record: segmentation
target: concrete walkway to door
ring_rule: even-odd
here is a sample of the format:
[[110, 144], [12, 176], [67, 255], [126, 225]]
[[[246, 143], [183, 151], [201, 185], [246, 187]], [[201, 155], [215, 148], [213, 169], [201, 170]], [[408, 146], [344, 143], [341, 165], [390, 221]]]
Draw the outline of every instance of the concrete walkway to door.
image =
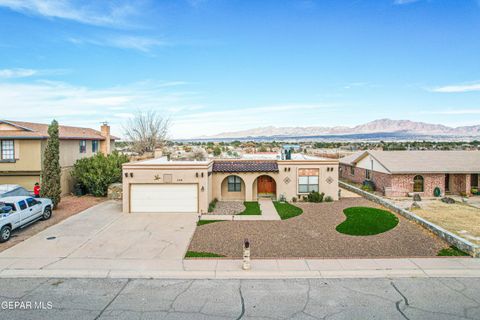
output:
[[211, 220], [234, 221], [247, 221], [266, 220], [270, 221], [275, 220], [281, 220], [281, 219], [276, 210], [271, 199], [262, 199], [258, 201], [262, 212], [261, 215], [211, 215], [207, 214], [201, 215], [200, 220]]

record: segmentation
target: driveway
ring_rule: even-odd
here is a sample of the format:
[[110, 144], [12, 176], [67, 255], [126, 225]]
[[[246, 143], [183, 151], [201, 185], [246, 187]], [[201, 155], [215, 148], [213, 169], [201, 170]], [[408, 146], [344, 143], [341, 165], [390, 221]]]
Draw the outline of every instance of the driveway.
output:
[[5, 251], [0, 254], [0, 269], [6, 268], [13, 269], [89, 269], [93, 270], [110, 269], [130, 270], [135, 269], [167, 269], [176, 270], [182, 267], [182, 261], [196, 226], [197, 214], [121, 214], [121, 203], [113, 201], [106, 201], [43, 231], [23, 242]]

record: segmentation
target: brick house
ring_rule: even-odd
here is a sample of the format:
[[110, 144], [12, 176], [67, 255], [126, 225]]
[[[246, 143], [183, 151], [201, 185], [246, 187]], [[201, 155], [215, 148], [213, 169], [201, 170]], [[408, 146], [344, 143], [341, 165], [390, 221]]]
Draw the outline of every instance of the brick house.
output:
[[406, 196], [410, 193], [416, 193], [428, 197], [434, 196], [435, 189], [439, 188], [441, 194], [462, 194], [471, 195], [471, 188], [478, 188], [480, 168], [480, 152], [476, 151], [370, 151], [362, 151], [340, 159], [339, 175], [341, 179], [359, 184], [368, 179], [375, 184], [376, 190], [381, 192], [386, 196], [398, 197]]

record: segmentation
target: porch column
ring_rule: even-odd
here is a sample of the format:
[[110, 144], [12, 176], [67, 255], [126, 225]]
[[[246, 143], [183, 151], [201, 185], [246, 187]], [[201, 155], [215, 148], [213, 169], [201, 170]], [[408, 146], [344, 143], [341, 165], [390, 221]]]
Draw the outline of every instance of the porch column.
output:
[[253, 181], [256, 179], [254, 178], [256, 177], [248, 175], [250, 176], [246, 176], [244, 180], [245, 186], [245, 200], [248, 201], [254, 201], [253, 188]]
[[465, 177], [465, 189], [466, 187], [465, 193], [470, 196], [471, 194], [471, 176], [470, 174], [466, 174]]

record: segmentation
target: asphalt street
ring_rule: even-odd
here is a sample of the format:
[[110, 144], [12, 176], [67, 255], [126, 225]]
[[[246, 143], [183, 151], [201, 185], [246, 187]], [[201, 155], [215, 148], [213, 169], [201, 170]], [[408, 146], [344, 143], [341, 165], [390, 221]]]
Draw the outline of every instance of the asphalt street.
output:
[[253, 280], [160, 280], [138, 279], [0, 279], [0, 319], [173, 319], [411, 319], [480, 319], [480, 278], [423, 278], [377, 279], [327, 279]]

